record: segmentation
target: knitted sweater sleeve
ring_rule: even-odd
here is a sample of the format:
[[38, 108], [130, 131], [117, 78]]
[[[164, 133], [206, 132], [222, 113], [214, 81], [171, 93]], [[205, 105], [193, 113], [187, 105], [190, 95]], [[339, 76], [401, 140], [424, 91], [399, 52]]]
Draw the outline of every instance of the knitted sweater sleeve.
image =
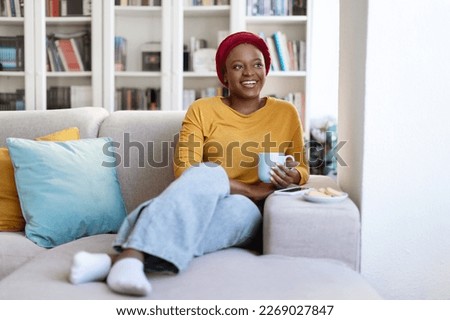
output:
[[183, 121], [179, 136], [179, 140], [175, 149], [174, 156], [174, 162], [173, 164], [175, 177], [178, 178], [187, 169], [193, 165], [202, 162], [203, 156], [203, 152], [204, 138], [201, 120], [202, 116], [199, 109], [195, 104], [190, 108], [189, 108]]

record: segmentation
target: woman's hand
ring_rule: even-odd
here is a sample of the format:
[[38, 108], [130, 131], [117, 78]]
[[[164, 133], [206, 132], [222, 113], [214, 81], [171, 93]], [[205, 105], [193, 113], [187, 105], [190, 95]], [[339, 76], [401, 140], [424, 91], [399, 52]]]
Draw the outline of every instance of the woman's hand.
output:
[[240, 194], [245, 196], [252, 200], [252, 201], [257, 202], [264, 199], [276, 190], [272, 183], [266, 183], [260, 182], [253, 184], [247, 184], [236, 180], [230, 179], [230, 186], [231, 194]]
[[279, 189], [287, 187], [292, 184], [298, 184], [301, 178], [299, 172], [295, 168], [299, 163], [295, 161], [288, 161], [285, 165], [278, 163], [272, 169], [270, 173], [271, 175], [271, 181], [274, 186]]

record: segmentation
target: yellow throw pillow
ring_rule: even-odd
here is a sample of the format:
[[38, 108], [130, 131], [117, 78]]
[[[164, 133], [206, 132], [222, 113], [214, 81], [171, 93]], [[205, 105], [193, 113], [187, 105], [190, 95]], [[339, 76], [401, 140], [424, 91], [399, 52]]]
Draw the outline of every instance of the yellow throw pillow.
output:
[[[23, 231], [25, 227], [25, 221], [22, 214], [14, 177], [14, 169], [12, 165], [9, 153], [7, 148], [0, 148], [0, 231]], [[42, 137], [37, 138], [34, 140], [43, 141], [60, 141], [79, 140], [80, 136], [79, 129], [75, 127], [58, 131]]]
[[79, 140], [80, 136], [79, 129], [75, 127], [71, 127], [73, 128], [69, 128], [49, 134], [45, 136], [34, 139], [37, 141], [62, 141]]

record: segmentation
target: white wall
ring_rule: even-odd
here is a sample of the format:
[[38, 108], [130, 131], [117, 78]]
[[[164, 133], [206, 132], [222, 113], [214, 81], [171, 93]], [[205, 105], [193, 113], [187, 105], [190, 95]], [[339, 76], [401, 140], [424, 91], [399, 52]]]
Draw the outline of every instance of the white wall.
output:
[[384, 297], [392, 299], [450, 299], [450, 198], [448, 185], [450, 181], [450, 143], [446, 141], [450, 136], [450, 40], [448, 36], [450, 4], [449, 0], [341, 0], [339, 111], [340, 138], [349, 141], [341, 154], [350, 166], [339, 170], [338, 179], [343, 188], [348, 190], [360, 208], [362, 219], [362, 273]]
[[313, 14], [310, 24], [311, 30], [311, 55], [308, 73], [309, 75], [308, 84], [310, 87], [308, 101], [309, 105], [308, 110], [309, 113], [308, 118], [313, 120], [328, 117], [332, 117], [337, 118], [338, 112], [338, 91], [339, 37], [339, 0], [314, 0], [308, 3]]

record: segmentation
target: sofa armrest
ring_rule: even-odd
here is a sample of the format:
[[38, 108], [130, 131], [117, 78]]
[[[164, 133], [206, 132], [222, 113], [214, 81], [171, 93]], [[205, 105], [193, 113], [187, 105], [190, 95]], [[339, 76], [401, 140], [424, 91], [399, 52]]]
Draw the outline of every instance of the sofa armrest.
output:
[[[317, 258], [327, 258], [341, 261], [353, 269], [359, 271], [360, 263], [360, 216], [358, 208], [349, 198], [337, 203], [313, 203], [303, 200], [301, 196], [272, 195], [267, 198], [264, 209], [263, 237], [263, 254], [277, 254], [289, 256], [297, 256]], [[318, 188], [328, 186], [339, 189], [334, 181], [329, 177], [312, 175], [307, 186]]]

